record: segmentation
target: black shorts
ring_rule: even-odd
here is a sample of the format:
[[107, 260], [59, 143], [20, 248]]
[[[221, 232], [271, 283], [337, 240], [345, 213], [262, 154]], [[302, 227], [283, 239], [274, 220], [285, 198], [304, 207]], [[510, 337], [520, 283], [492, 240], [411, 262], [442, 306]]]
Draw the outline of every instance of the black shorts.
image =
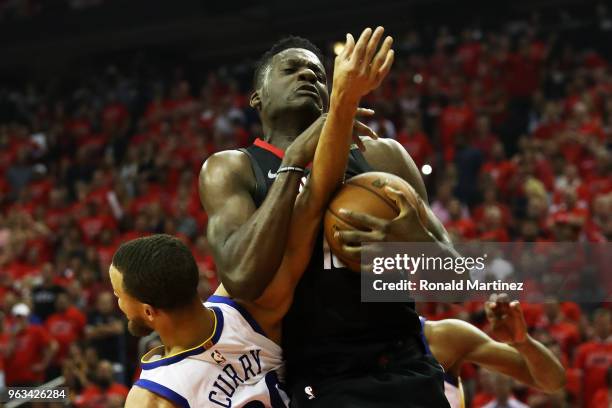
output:
[[366, 370], [360, 370], [322, 379], [301, 379], [293, 383], [290, 389], [291, 399], [291, 407], [300, 408], [324, 407], [329, 408], [449, 408], [449, 404], [444, 394], [444, 376], [442, 366], [430, 355], [426, 355], [420, 342], [396, 342], [395, 344], [382, 353], [378, 354]]

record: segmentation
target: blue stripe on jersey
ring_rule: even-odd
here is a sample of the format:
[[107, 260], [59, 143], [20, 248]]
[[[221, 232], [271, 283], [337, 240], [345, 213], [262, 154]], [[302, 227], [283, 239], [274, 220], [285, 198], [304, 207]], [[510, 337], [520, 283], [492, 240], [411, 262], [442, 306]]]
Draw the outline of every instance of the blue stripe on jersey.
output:
[[425, 324], [426, 318], [419, 316], [419, 318], [421, 325], [421, 340], [425, 349], [427, 355], [433, 355], [429, 347], [429, 345], [425, 336]]
[[152, 381], [144, 379], [139, 379], [133, 384], [150, 391], [175, 403], [180, 407], [187, 408], [191, 408], [187, 400], [179, 394], [172, 390], [162, 385]]
[[212, 343], [215, 344], [218, 342], [222, 333], [224, 322], [224, 316], [222, 312], [219, 308], [215, 307], [211, 307], [216, 316], [217, 323], [215, 332], [212, 337], [211, 340]]
[[265, 378], [266, 384], [268, 389], [272, 408], [286, 408], [285, 402], [283, 400], [279, 392], [279, 386], [280, 386], [277, 375], [275, 371], [271, 371], [266, 374]]
[[232, 299], [223, 296], [213, 295], [207, 299], [207, 302], [216, 303], [221, 303], [226, 304], [232, 307], [237, 310], [250, 325], [254, 331], [262, 335], [267, 337], [266, 335], [259, 325], [246, 309], [245, 310], [242, 306]]
[[[202, 345], [192, 349], [185, 351], [173, 356], [161, 358], [161, 359], [150, 362], [141, 362], [141, 368], [144, 370], [148, 370], [177, 363], [190, 356], [203, 353], [207, 349]], [[211, 338], [211, 342], [216, 345], [223, 331], [224, 320], [222, 311], [215, 307], [211, 307], [216, 317], [216, 321], [215, 330]]]

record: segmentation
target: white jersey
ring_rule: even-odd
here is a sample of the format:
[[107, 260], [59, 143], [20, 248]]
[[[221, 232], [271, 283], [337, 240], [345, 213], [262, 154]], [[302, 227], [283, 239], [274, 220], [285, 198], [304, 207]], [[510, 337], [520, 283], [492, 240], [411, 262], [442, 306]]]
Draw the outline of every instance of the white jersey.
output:
[[444, 384], [445, 394], [451, 408], [465, 408], [464, 396], [463, 389], [460, 378], [455, 378], [445, 374], [445, 380]]
[[[444, 385], [445, 395], [451, 408], [465, 408], [465, 402], [464, 393], [460, 377], [456, 377], [446, 372], [444, 374]], [[429, 347], [429, 345], [425, 335], [425, 323], [427, 319], [419, 315], [422, 329], [421, 338], [427, 354], [433, 356]]]
[[279, 380], [283, 380], [281, 371], [283, 366], [281, 347], [265, 336], [258, 324], [245, 309], [229, 298], [218, 296], [211, 296], [205, 304], [215, 314], [215, 324], [212, 336], [201, 345], [174, 355], [163, 357], [163, 346], [153, 349], [142, 358], [142, 372], [135, 384], [169, 400], [178, 406], [195, 408], [206, 407], [288, 407], [289, 400], [284, 391], [279, 388]]

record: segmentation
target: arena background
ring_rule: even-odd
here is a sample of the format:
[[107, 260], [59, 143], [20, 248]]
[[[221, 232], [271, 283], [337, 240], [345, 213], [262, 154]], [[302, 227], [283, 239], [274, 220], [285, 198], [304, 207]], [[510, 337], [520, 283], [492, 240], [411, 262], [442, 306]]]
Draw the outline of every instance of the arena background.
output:
[[[9, 384], [36, 385], [59, 378], [71, 391], [71, 404], [80, 407], [120, 407], [138, 370], [138, 357], [158, 340], [151, 338], [139, 341], [128, 335], [111, 290], [106, 270], [118, 243], [144, 234], [164, 232], [179, 236], [192, 247], [201, 271], [201, 294], [205, 298], [217, 285], [214, 264], [204, 236], [206, 218], [197, 195], [197, 175], [202, 162], [213, 152], [247, 145], [262, 133], [255, 113], [247, 105], [254, 59], [285, 34], [303, 35], [316, 43], [333, 62], [334, 44], [346, 33], [381, 24], [395, 37], [396, 63], [383, 87], [363, 101], [378, 112], [371, 125], [383, 136], [397, 138], [420, 166], [430, 164], [432, 173], [424, 176], [432, 207], [456, 240], [608, 242], [612, 237], [612, 15], [604, 3], [585, 1], [471, 2], [460, 6], [449, 1], [358, 1], [258, 2], [238, 1], [0, 0], [0, 329], [0, 368]], [[511, 392], [531, 407], [608, 407], [611, 384], [605, 379], [612, 362], [610, 304], [578, 304], [551, 300], [545, 305], [523, 305], [531, 334], [552, 349], [566, 367], [568, 380], [564, 391], [550, 397], [516, 384]], [[482, 304], [422, 304], [422, 313], [433, 319], [458, 317], [487, 330]], [[462, 376], [470, 407], [479, 407], [496, 397], [490, 374], [466, 364]], [[58, 349], [47, 368], [39, 364], [55, 343]], [[26, 329], [21, 330], [19, 315], [27, 315]]]

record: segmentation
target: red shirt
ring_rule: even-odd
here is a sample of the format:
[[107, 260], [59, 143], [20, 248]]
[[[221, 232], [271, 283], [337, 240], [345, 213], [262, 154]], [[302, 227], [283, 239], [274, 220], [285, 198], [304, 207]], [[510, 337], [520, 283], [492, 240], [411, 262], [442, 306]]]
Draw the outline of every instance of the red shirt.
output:
[[601, 388], [595, 393], [593, 398], [588, 406], [590, 408], [609, 408], [612, 401], [610, 397], [609, 392], [607, 388]]
[[9, 356], [6, 361], [6, 375], [7, 385], [35, 383], [44, 381], [44, 372], [34, 372], [32, 367], [42, 361], [44, 350], [48, 347], [52, 340], [51, 336], [43, 326], [35, 325], [29, 325], [16, 336], [15, 348], [13, 354]]
[[428, 157], [433, 154], [433, 149], [426, 135], [422, 132], [418, 132], [414, 134], [410, 134], [402, 130], [397, 136], [397, 140], [406, 150], [419, 168], [423, 165]]
[[443, 147], [448, 148], [454, 147], [454, 138], [456, 134], [463, 132], [467, 132], [472, 129], [474, 120], [474, 114], [471, 108], [467, 105], [459, 106], [450, 105], [443, 109], [440, 118], [440, 130]]
[[56, 364], [60, 365], [66, 356], [72, 343], [81, 337], [86, 323], [86, 316], [75, 307], [69, 307], [64, 313], [54, 313], [47, 318], [45, 325], [50, 335], [59, 343], [59, 349], [54, 359]]
[[91, 408], [105, 408], [107, 405], [108, 397], [115, 395], [126, 399], [129, 391], [128, 388], [121, 384], [117, 383], [113, 383], [106, 391], [101, 390], [97, 385], [91, 385], [85, 388], [81, 394], [76, 398], [75, 403], [76, 407]]
[[95, 215], [91, 217], [81, 218], [78, 222], [86, 242], [90, 243], [94, 241], [102, 230], [107, 228], [110, 229], [115, 229], [116, 225], [115, 221], [111, 216], [105, 215]]
[[586, 404], [590, 403], [594, 396], [596, 391], [601, 388], [606, 388], [606, 377], [607, 371], [612, 365], [612, 337], [605, 341], [590, 341], [579, 346], [576, 352], [575, 361], [575, 367], [582, 370], [583, 386], [583, 400]]
[[475, 238], [477, 234], [476, 226], [472, 220], [468, 218], [464, 218], [454, 221], [449, 221], [444, 225], [448, 231], [455, 231], [456, 233], [464, 238], [469, 239]]
[[575, 345], [579, 343], [580, 339], [579, 331], [576, 325], [572, 323], [564, 321], [561, 321], [553, 324], [547, 323], [538, 326], [541, 328], [549, 332], [554, 339], [560, 344], [562, 351], [569, 354], [573, 349]]

